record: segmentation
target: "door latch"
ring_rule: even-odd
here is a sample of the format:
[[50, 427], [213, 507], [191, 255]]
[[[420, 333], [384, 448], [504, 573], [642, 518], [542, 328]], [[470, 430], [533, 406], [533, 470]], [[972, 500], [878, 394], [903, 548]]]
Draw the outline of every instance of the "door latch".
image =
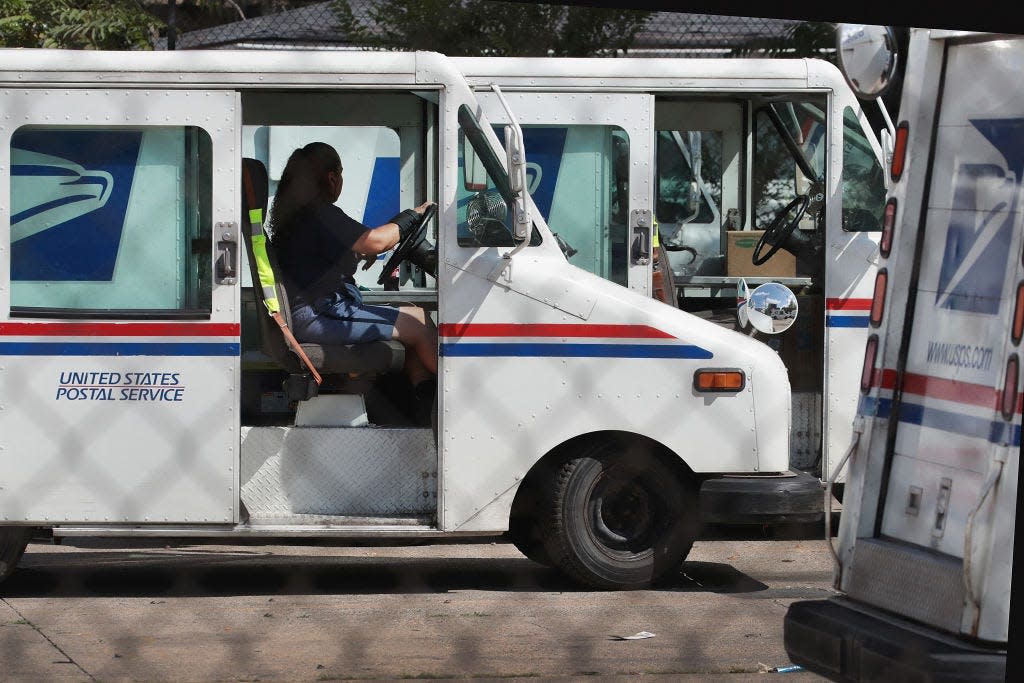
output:
[[948, 516], [951, 495], [952, 479], [944, 476], [940, 482], [938, 497], [936, 507], [935, 521], [932, 530], [932, 545], [937, 547], [944, 533]]
[[215, 272], [217, 283], [231, 285], [237, 283], [238, 271], [238, 230], [236, 222], [218, 222], [215, 227], [215, 232], [217, 239]]
[[635, 209], [630, 213], [630, 222], [632, 229], [633, 237], [631, 249], [631, 260], [634, 265], [648, 265], [650, 261], [653, 224], [651, 210]]

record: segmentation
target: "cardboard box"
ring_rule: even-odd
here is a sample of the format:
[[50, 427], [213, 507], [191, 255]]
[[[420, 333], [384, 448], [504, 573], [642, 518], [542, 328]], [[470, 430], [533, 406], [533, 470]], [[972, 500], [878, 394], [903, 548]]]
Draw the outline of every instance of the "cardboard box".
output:
[[[763, 277], [794, 277], [796, 272], [796, 263], [795, 256], [781, 248], [766, 262], [760, 266], [754, 266], [751, 258], [755, 247], [762, 236], [763, 231], [727, 231], [726, 276]], [[772, 247], [767, 244], [761, 252], [766, 253]]]

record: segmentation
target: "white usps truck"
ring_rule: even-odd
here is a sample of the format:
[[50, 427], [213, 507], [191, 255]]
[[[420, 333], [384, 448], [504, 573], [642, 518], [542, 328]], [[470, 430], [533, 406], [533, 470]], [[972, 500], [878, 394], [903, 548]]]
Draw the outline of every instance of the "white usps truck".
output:
[[[793, 661], [834, 680], [1004, 681], [1021, 437], [1020, 343], [1024, 334], [1024, 231], [1021, 224], [1021, 180], [1024, 173], [1024, 96], [1017, 84], [1024, 64], [1024, 41], [1018, 36], [982, 35], [914, 28], [911, 34], [881, 247], [882, 260], [875, 283], [842, 518], [836, 554], [835, 586], [842, 594], [830, 600], [793, 603], [785, 619], [785, 645]], [[881, 89], [893, 63], [890, 32], [883, 27], [850, 26], [843, 29], [840, 48], [869, 95]]]
[[[709, 476], [786, 472], [789, 458], [790, 408], [787, 371], [774, 349], [570, 264], [528, 192], [522, 137], [511, 125], [505, 151], [461, 71], [437, 53], [215, 52], [137, 53], [6, 50], [0, 67], [0, 577], [12, 572], [32, 527], [52, 529], [54, 536], [132, 536], [263, 539], [287, 537], [435, 538], [509, 533], [524, 553], [590, 585], [614, 588], [640, 587], [679, 567], [697, 533], [699, 486]], [[303, 127], [317, 140], [347, 126], [392, 139], [400, 207], [436, 201], [436, 224], [425, 219], [363, 293], [370, 302], [419, 302], [439, 324], [439, 373], [434, 427], [412, 426], [403, 408], [402, 347], [394, 342], [325, 347], [287, 341], [288, 307], [263, 226], [276, 175]], [[407, 257], [431, 274], [388, 290], [394, 266]], [[346, 187], [361, 185], [346, 163]]]
[[[702, 488], [702, 511], [705, 522], [777, 522], [821, 519], [823, 511], [822, 483], [847, 447], [857, 404], [857, 385], [877, 262], [885, 188], [882, 147], [859, 102], [835, 65], [816, 59], [684, 59], [456, 58], [452, 60], [466, 76], [489, 119], [499, 126], [509, 121], [502, 98], [517, 117], [524, 133], [531, 196], [553, 232], [566, 242], [568, 262], [641, 293], [657, 296], [657, 280], [664, 280], [662, 300], [730, 328], [741, 328], [774, 347], [787, 367], [792, 389], [793, 414], [790, 465], [782, 476], [734, 476], [707, 481]], [[744, 283], [751, 289], [773, 281], [794, 291], [796, 320], [763, 334], [737, 324], [736, 303]]]

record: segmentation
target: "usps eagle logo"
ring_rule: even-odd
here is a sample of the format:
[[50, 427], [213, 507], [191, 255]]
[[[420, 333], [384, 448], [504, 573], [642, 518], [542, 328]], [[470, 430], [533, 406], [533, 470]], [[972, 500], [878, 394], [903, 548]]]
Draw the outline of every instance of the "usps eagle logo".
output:
[[99, 209], [106, 205], [114, 189], [114, 180], [111, 174], [100, 170], [88, 170], [70, 160], [36, 152], [15, 148], [12, 151], [12, 183], [17, 187], [31, 187], [31, 191], [12, 193], [11, 242], [16, 242]]
[[55, 282], [105, 282], [113, 278], [140, 157], [142, 131], [27, 128], [15, 132], [11, 142], [11, 278], [15, 281]]
[[[1024, 119], [978, 119], [969, 121], [988, 143], [997, 150], [1005, 162], [1005, 166], [991, 163], [963, 163], [957, 168], [950, 221], [948, 227], [936, 298], [937, 307], [960, 311], [987, 314], [998, 314], [1014, 226], [1017, 221], [1018, 205], [1024, 161]], [[991, 156], [989, 151], [980, 157]]]

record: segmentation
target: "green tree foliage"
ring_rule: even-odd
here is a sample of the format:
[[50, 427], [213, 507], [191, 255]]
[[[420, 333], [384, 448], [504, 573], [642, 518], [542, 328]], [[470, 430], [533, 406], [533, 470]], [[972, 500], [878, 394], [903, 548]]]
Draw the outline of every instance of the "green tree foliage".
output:
[[455, 56], [606, 56], [628, 50], [650, 13], [643, 11], [481, 0], [379, 0], [371, 6], [367, 16], [356, 16], [347, 0], [333, 0], [332, 5], [339, 22], [339, 27], [353, 44], [388, 49], [436, 51]]
[[819, 58], [835, 63], [834, 49], [836, 45], [835, 24], [824, 22], [802, 22], [793, 26], [784, 36], [777, 38], [767, 38], [756, 40], [733, 50], [733, 56], [762, 56], [784, 58]]
[[0, 46], [87, 49], [150, 49], [161, 24], [135, 0], [0, 0]]

